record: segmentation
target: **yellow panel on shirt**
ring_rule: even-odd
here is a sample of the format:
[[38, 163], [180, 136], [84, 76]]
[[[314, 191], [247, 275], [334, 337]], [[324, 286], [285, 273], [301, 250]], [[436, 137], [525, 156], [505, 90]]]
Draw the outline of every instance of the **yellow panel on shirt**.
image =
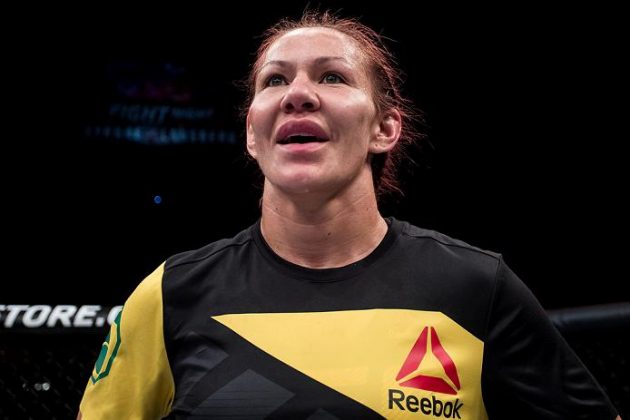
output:
[[83, 420], [102, 419], [153, 419], [165, 416], [170, 410], [174, 393], [174, 383], [166, 354], [163, 335], [162, 284], [163, 265], [144, 280], [130, 296], [112, 327], [99, 356], [86, 388], [80, 407]]
[[481, 396], [481, 373], [483, 353], [483, 343], [444, 314], [437, 312], [394, 309], [374, 309], [328, 312], [235, 314], [212, 317], [264, 351], [308, 376], [372, 409], [386, 418], [454, 418], [487, 419]]

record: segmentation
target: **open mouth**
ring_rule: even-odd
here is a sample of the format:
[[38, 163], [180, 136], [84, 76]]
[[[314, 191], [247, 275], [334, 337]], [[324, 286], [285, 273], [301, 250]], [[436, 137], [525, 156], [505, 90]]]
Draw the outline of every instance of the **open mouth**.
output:
[[310, 135], [292, 135], [280, 140], [276, 143], [283, 145], [288, 144], [303, 144], [316, 142], [319, 143], [326, 142], [328, 139]]

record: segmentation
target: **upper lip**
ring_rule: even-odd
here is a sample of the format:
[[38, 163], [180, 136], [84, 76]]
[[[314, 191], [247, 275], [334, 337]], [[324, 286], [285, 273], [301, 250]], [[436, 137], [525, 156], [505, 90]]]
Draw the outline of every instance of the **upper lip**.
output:
[[291, 120], [280, 126], [277, 132], [276, 141], [280, 143], [284, 142], [292, 136], [311, 136], [316, 138], [321, 141], [325, 141], [330, 138], [324, 129], [320, 125], [313, 121], [304, 119], [300, 119], [298, 120]]

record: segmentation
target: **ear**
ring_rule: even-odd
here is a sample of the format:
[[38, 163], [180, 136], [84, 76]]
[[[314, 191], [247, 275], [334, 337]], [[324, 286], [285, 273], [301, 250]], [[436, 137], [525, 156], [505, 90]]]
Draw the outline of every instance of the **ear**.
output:
[[246, 121], [246, 125], [247, 129], [246, 136], [246, 145], [248, 153], [255, 159], [257, 155], [256, 150], [256, 142], [253, 128], [250, 123], [250, 114], [248, 110]]
[[393, 108], [382, 114], [380, 120], [375, 128], [375, 134], [372, 138], [369, 145], [369, 152], [374, 154], [379, 153], [386, 153], [393, 149], [397, 143], [400, 137], [402, 124], [400, 112], [397, 109]]

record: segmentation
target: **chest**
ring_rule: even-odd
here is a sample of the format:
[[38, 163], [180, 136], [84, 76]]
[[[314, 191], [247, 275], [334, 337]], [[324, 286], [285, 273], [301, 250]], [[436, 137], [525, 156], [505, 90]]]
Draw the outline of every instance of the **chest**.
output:
[[170, 346], [169, 359], [175, 380], [176, 395], [173, 407], [173, 412], [202, 417], [222, 413], [226, 415], [252, 415], [257, 418], [307, 418], [316, 413], [341, 418], [485, 418], [481, 396], [481, 374], [483, 355], [483, 343], [441, 312], [400, 309], [365, 309], [343, 311], [227, 314], [208, 318], [205, 322], [187, 331], [182, 331]]

